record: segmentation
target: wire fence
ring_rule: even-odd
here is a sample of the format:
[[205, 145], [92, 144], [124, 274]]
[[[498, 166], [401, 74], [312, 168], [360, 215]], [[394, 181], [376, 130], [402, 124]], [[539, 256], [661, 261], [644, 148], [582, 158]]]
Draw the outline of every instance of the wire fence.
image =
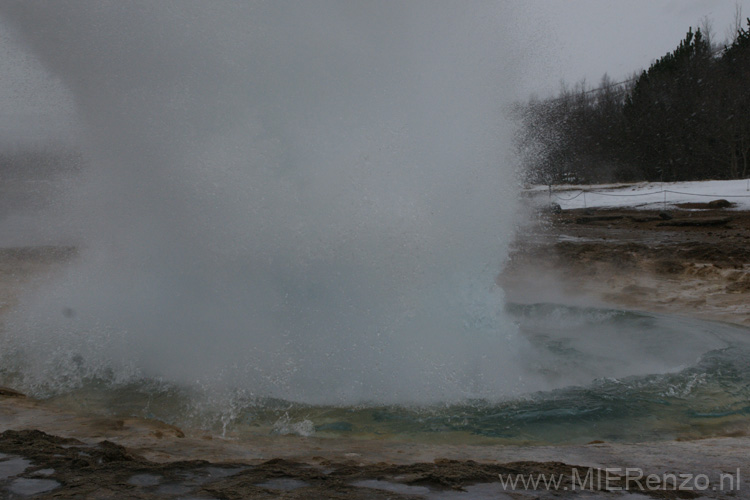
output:
[[584, 207], [586, 207], [586, 194], [588, 193], [602, 196], [617, 197], [634, 197], [651, 196], [663, 194], [665, 199], [653, 203], [662, 203], [666, 206], [668, 193], [686, 196], [707, 197], [716, 199], [739, 198], [750, 198], [750, 194], [746, 195], [726, 195], [698, 193], [693, 193], [663, 189], [656, 191], [652, 191], [636, 193], [614, 193], [591, 189], [581, 189], [576, 195], [568, 197], [561, 196], [550, 189], [549, 195], [561, 201], [571, 201], [583, 196]]

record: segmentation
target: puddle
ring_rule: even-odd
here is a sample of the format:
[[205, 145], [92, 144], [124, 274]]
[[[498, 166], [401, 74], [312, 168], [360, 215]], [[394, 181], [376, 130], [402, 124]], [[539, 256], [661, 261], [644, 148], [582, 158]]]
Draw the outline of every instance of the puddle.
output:
[[188, 493], [192, 491], [193, 487], [188, 486], [184, 484], [178, 483], [165, 483], [155, 490], [157, 494], [170, 495], [179, 495]]
[[416, 495], [427, 495], [431, 493], [430, 488], [419, 486], [411, 486], [403, 484], [379, 480], [365, 480], [352, 483], [352, 486], [369, 488], [381, 490], [399, 494]]
[[256, 486], [277, 490], [290, 491], [303, 487], [309, 486], [309, 483], [301, 480], [290, 478], [274, 478], [262, 483], [257, 484]]
[[38, 479], [18, 478], [11, 483], [8, 489], [13, 493], [18, 495], [29, 496], [38, 494], [50, 491], [62, 485], [56, 481], [48, 479]]
[[0, 462], [0, 481], [22, 473], [30, 466], [31, 462], [20, 457], [12, 457], [12, 456]]
[[505, 488], [499, 483], [481, 483], [464, 487], [464, 491], [437, 491], [430, 494], [427, 498], [431, 500], [511, 500], [515, 497], [510, 496]]
[[185, 472], [178, 475], [191, 484], [200, 485], [235, 475], [243, 471], [248, 469], [248, 467], [236, 467], [232, 468], [218, 467], [207, 467], [193, 472]]
[[219, 479], [232, 476], [237, 474], [243, 471], [248, 469], [248, 467], [237, 467], [233, 468], [219, 467], [207, 467], [199, 472], [207, 474], [213, 479]]
[[150, 474], [138, 474], [131, 477], [127, 482], [127, 483], [131, 485], [142, 486], [156, 486], [161, 482], [162, 478], [158, 476]]
[[607, 241], [601, 238], [583, 237], [562, 234], [557, 237], [558, 242], [594, 242]]
[[55, 470], [53, 469], [41, 469], [31, 473], [35, 476], [49, 476], [53, 474], [54, 474]]
[[503, 487], [500, 483], [484, 483], [476, 484], [464, 487], [465, 491], [437, 490], [432, 490], [426, 487], [420, 486], [413, 486], [392, 482], [380, 480], [365, 480], [352, 483], [353, 486], [370, 488], [399, 494], [420, 496], [428, 500], [514, 500]]

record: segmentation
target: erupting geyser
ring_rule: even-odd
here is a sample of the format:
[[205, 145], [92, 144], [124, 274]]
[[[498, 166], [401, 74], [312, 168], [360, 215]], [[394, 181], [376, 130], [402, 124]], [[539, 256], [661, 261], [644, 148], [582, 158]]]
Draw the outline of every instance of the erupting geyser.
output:
[[12, 327], [3, 355], [23, 375], [24, 385], [42, 391], [74, 386], [91, 377], [115, 383], [145, 378], [313, 403], [427, 402], [508, 396], [531, 384], [518, 360], [526, 347], [502, 312], [502, 293], [493, 282], [506, 253], [515, 203], [501, 108], [514, 71], [504, 53], [508, 13], [495, 3], [434, 1], [386, 2], [313, 1], [245, 2], [84, 0], [48, 3], [7, 0], [0, 7], [0, 13], [28, 49], [68, 87], [87, 130], [90, 167], [81, 180], [70, 217], [82, 227], [81, 256], [55, 284], [30, 297]]

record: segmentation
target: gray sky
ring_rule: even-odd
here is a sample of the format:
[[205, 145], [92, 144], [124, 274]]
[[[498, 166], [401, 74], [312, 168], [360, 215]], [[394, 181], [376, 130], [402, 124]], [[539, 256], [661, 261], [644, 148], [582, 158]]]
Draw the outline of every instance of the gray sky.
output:
[[[652, 61], [675, 48], [690, 26], [697, 26], [703, 17], [708, 17], [713, 24], [715, 40], [724, 41], [733, 22], [736, 4], [741, 6], [743, 19], [750, 16], [750, 0], [511, 0], [498, 2], [514, 5], [521, 21], [510, 28], [519, 42], [509, 52], [522, 50], [524, 63], [520, 77], [516, 97], [525, 98], [533, 94], [543, 97], [558, 92], [562, 80], [572, 84], [585, 78], [588, 84], [595, 86], [605, 72], [617, 81], [627, 78], [635, 71], [647, 68]], [[69, 96], [57, 79], [49, 76], [34, 58], [24, 53], [9, 34], [6, 28], [0, 25], [0, 131], [5, 139], [32, 134], [45, 135], [50, 131], [69, 132], [73, 114]]]
[[724, 41], [734, 20], [736, 4], [742, 8], [743, 26], [747, 27], [744, 18], [750, 17], [750, 0], [637, 0], [528, 0], [523, 3], [528, 24], [525, 28], [533, 54], [526, 78], [527, 94], [534, 92], [542, 96], [559, 91], [561, 79], [571, 84], [585, 78], [590, 85], [597, 84], [605, 72], [618, 81], [629, 77], [633, 71], [647, 68], [651, 62], [676, 48], [690, 26], [697, 27], [704, 16], [712, 21], [715, 41]]

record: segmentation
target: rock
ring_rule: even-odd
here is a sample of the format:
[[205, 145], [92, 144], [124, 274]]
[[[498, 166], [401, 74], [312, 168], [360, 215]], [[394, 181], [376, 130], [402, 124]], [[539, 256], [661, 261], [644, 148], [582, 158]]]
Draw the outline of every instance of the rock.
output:
[[128, 452], [125, 447], [107, 440], [105, 440], [98, 443], [98, 450], [102, 456], [100, 459], [103, 462], [119, 462], [140, 461], [144, 460], [139, 456]]
[[677, 260], [665, 259], [654, 262], [654, 269], [657, 273], [664, 274], [677, 274], [682, 273], [685, 269], [685, 265]]
[[689, 218], [669, 220], [658, 224], [658, 226], [668, 226], [683, 227], [694, 226], [698, 227], [703, 226], [717, 226], [726, 224], [733, 219], [730, 217], [723, 217], [719, 218]]
[[632, 216], [628, 217], [634, 222], [639, 223], [644, 223], [657, 221], [664, 220], [660, 217], [656, 216]]
[[725, 290], [727, 293], [746, 293], [750, 292], [750, 282], [744, 281], [740, 281], [738, 282], [734, 282], [726, 285]]
[[540, 212], [546, 214], [558, 214], [562, 213], [562, 209], [560, 205], [558, 203], [552, 202], [546, 205], [545, 205], [539, 209]]
[[659, 211], [658, 217], [663, 220], [669, 220], [673, 219], [673, 218], [672, 214], [666, 211], [661, 211], [660, 213]]
[[606, 221], [610, 221], [622, 219], [625, 217], [622, 215], [595, 215], [593, 216], [579, 217], [574, 221], [578, 224], [585, 224], [595, 222]]
[[708, 207], [714, 209], [727, 208], [732, 206], [732, 203], [725, 199], [717, 199], [719, 200], [714, 200], [707, 203]]
[[24, 398], [27, 396], [26, 395], [13, 389], [12, 389], [5, 387], [0, 387], [0, 397], [20, 398]]

